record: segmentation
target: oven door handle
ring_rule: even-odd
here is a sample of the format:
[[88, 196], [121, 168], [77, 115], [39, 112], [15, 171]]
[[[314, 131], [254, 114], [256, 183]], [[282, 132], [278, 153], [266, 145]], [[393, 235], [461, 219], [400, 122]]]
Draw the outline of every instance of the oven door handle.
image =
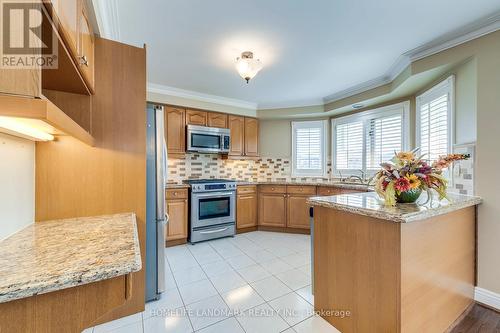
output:
[[210, 234], [222, 232], [228, 230], [229, 227], [225, 227], [225, 228], [215, 230], [205, 231], [201, 231], [198, 233], [203, 234]]
[[229, 197], [233, 195], [234, 195], [234, 191], [229, 191], [231, 192], [218, 192], [200, 193], [194, 193], [193, 196], [195, 198], [205, 198], [209, 197], [210, 198], [214, 198]]

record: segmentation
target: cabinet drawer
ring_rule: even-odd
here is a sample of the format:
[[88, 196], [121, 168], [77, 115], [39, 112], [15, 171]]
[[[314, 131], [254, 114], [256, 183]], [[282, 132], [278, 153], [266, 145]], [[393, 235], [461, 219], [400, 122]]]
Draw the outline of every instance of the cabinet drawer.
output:
[[174, 199], [187, 199], [188, 195], [188, 190], [186, 189], [167, 189], [166, 192], [166, 198], [167, 200]]
[[237, 187], [237, 194], [255, 193], [256, 193], [257, 187], [256, 185], [240, 185], [238, 186]]
[[296, 185], [290, 186], [291, 185], [287, 186], [287, 193], [290, 194], [298, 194], [311, 195], [315, 195], [316, 193], [316, 187], [314, 186], [306, 186]]
[[286, 193], [286, 186], [284, 185], [260, 185], [260, 192], [265, 193]]
[[319, 186], [317, 190], [317, 195], [319, 196], [323, 196], [338, 195], [343, 193], [342, 189], [334, 187], [320, 186]]

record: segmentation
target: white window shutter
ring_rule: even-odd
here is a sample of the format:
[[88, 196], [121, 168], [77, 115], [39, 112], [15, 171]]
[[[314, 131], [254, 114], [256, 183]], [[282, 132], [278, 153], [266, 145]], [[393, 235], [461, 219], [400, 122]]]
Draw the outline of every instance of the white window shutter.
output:
[[363, 165], [363, 121], [355, 121], [337, 125], [335, 130], [336, 134], [336, 169], [344, 170], [349, 169], [353, 170], [356, 169], [362, 169]]
[[325, 144], [325, 121], [304, 121], [300, 122], [292, 122], [292, 129], [293, 133], [292, 137], [293, 161], [293, 174], [296, 176], [312, 176], [316, 177], [321, 176], [325, 176], [326, 172], [326, 158], [325, 153], [326, 149]]
[[451, 125], [452, 107], [453, 77], [451, 77], [417, 97], [417, 146], [420, 147], [421, 154], [425, 154], [424, 158], [433, 161], [439, 158], [439, 156], [445, 155], [451, 152], [452, 130]]
[[367, 149], [367, 163], [366, 168], [369, 170], [376, 170], [380, 169], [380, 164], [389, 160], [393, 157], [395, 152], [399, 152], [403, 150], [402, 143], [402, 127], [403, 123], [402, 114], [397, 114], [384, 117], [375, 118], [368, 120], [368, 126], [367, 141], [366, 145]]

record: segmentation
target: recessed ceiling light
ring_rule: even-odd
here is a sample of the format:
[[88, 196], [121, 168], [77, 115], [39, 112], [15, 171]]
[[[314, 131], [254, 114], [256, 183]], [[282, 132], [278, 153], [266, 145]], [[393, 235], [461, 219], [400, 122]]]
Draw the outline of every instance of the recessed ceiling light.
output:
[[241, 57], [237, 57], [236, 68], [239, 74], [242, 78], [246, 80], [248, 85], [250, 79], [251, 79], [262, 69], [262, 65], [259, 59], [254, 59], [253, 52], [248, 51], [241, 53]]
[[364, 107], [364, 104], [360, 103], [355, 103], [357, 104], [353, 104], [352, 107], [354, 109], [359, 109]]

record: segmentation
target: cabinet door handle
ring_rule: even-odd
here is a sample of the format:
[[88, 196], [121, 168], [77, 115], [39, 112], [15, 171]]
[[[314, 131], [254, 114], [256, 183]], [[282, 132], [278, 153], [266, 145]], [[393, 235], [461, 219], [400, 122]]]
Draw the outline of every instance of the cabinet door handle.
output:
[[84, 55], [80, 57], [80, 64], [83, 65], [87, 66], [87, 67], [89, 66], [89, 62], [87, 56]]

